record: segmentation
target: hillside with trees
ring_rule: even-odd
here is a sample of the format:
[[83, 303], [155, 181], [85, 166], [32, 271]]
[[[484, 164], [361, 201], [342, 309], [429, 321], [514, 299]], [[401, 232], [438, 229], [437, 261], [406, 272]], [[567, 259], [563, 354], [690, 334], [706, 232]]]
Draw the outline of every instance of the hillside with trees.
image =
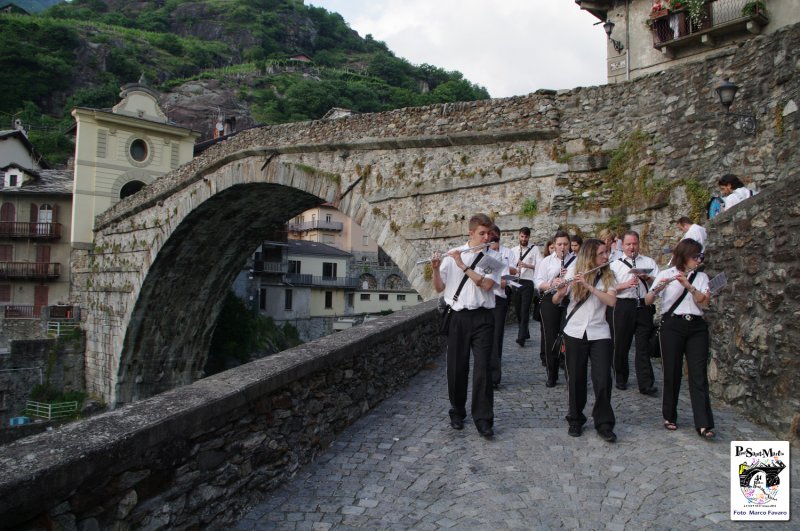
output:
[[109, 108], [118, 101], [120, 86], [143, 78], [150, 87], [160, 92], [165, 112], [176, 123], [199, 131], [207, 139], [218, 116], [235, 119], [238, 130], [248, 126], [318, 119], [334, 106], [361, 112], [378, 112], [402, 107], [489, 98], [487, 91], [463, 78], [462, 74], [425, 64], [416, 66], [394, 55], [384, 43], [351, 30], [341, 16], [296, 0], [158, 0], [131, 2], [120, 0], [76, 0], [58, 4], [34, 16], [0, 14], [0, 64], [6, 80], [4, 97], [0, 102], [0, 119], [8, 124], [17, 116], [29, 127], [32, 141], [51, 163], [64, 163], [73, 149], [66, 133], [74, 123], [69, 111], [75, 107]]

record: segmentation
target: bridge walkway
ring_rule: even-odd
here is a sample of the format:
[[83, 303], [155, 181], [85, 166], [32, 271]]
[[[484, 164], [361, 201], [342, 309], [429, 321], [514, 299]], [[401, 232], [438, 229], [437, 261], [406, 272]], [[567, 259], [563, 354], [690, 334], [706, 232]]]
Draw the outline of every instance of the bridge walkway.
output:
[[[545, 388], [544, 370], [539, 361], [538, 325], [531, 323], [532, 340], [522, 349], [514, 341], [517, 325], [510, 325], [505, 333], [503, 383], [495, 395], [495, 436], [491, 441], [481, 438], [468, 418], [463, 432], [450, 429], [443, 357], [412, 380], [411, 384], [349, 427], [315, 462], [301, 469], [294, 479], [249, 512], [237, 525], [238, 530], [300, 529], [540, 529], [563, 528], [602, 529], [795, 529], [800, 515], [800, 491], [797, 479], [800, 459], [794, 458], [791, 513], [795, 522], [733, 522], [729, 520], [730, 480], [730, 440], [775, 440], [773, 435], [712, 398], [717, 436], [713, 443], [700, 439], [693, 427], [687, 384], [683, 381], [677, 432], [667, 432], [662, 426], [660, 410], [662, 384], [656, 397], [641, 395], [634, 384], [626, 391], [613, 390], [612, 400], [617, 418], [615, 445], [599, 439], [590, 419], [581, 438], [569, 437], [565, 417], [568, 398], [563, 376], [556, 388]], [[593, 400], [591, 389], [585, 414], [590, 417]], [[661, 382], [661, 364], [655, 362], [656, 380]]]

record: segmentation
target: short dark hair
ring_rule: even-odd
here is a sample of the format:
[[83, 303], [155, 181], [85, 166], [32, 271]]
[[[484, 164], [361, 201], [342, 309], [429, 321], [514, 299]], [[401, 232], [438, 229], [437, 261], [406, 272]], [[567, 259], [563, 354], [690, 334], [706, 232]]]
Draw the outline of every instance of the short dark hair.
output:
[[576, 243], [579, 245], [583, 245], [583, 239], [580, 235], [576, 234], [571, 237], [571, 241]]
[[519, 233], [525, 234], [526, 236], [530, 236], [531, 232], [531, 230], [529, 227], [525, 226], [519, 230]]
[[491, 228], [490, 234], [491, 232], [490, 241], [491, 243], [498, 242], [499, 242], [501, 234], [501, 232], [499, 228], [495, 223]]
[[559, 238], [564, 238], [564, 237], [571, 241], [569, 233], [563, 230], [557, 230], [553, 238], [553, 242], [554, 242]]
[[702, 252], [702, 245], [694, 239], [687, 238], [682, 240], [681, 240], [673, 250], [672, 264], [680, 270], [685, 271], [686, 264], [688, 259]]
[[736, 175], [732, 174], [724, 174], [718, 181], [718, 185], [722, 186], [727, 185], [731, 185], [733, 189], [736, 189], [744, 187], [744, 185], [740, 179]]
[[693, 223], [692, 219], [686, 216], [682, 216], [675, 222], [680, 225], [687, 224], [693, 224]]

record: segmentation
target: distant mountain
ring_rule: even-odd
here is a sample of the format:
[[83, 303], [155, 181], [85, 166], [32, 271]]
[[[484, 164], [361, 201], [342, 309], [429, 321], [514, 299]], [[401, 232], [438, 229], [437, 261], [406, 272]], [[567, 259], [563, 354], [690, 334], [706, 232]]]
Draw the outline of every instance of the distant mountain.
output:
[[4, 2], [0, 1], [0, 4], [12, 3], [25, 10], [29, 13], [38, 13], [50, 7], [63, 2], [65, 0], [13, 0], [9, 2]]
[[394, 55], [384, 43], [353, 31], [340, 15], [298, 0], [75, 0], [69, 3], [43, 2], [59, 4], [36, 16], [0, 15], [0, 69], [4, 74], [4, 97], [0, 99], [0, 113], [22, 118], [31, 130], [31, 138], [50, 161], [66, 160], [72, 147], [59, 134], [73, 123], [68, 111], [77, 106], [107, 108], [118, 102], [119, 86], [145, 78], [149, 86], [162, 94], [162, 105], [171, 120], [210, 136], [218, 115], [235, 122], [238, 129], [253, 125], [319, 119], [334, 106], [361, 112], [375, 112], [434, 103], [486, 99], [489, 92], [463, 78], [463, 74], [429, 65], [414, 65]]

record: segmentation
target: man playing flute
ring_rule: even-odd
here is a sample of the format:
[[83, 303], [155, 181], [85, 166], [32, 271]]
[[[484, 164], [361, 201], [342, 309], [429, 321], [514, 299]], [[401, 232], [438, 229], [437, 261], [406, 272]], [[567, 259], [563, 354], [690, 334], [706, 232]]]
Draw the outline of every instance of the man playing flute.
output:
[[[486, 214], [476, 214], [469, 220], [469, 241], [464, 245], [451, 250], [443, 257], [435, 252], [431, 260], [433, 285], [437, 292], [444, 292], [445, 303], [452, 309], [447, 336], [447, 373], [448, 391], [451, 407], [449, 412], [451, 428], [458, 430], [463, 429], [466, 412], [470, 352], [474, 353], [473, 366], [471, 414], [479, 434], [487, 438], [493, 436], [493, 389], [490, 371], [494, 324], [492, 310], [495, 306], [494, 285], [500, 282], [501, 268], [482, 267], [481, 262], [486, 253], [469, 248], [489, 243], [494, 222]], [[496, 259], [486, 261], [496, 263]]]

